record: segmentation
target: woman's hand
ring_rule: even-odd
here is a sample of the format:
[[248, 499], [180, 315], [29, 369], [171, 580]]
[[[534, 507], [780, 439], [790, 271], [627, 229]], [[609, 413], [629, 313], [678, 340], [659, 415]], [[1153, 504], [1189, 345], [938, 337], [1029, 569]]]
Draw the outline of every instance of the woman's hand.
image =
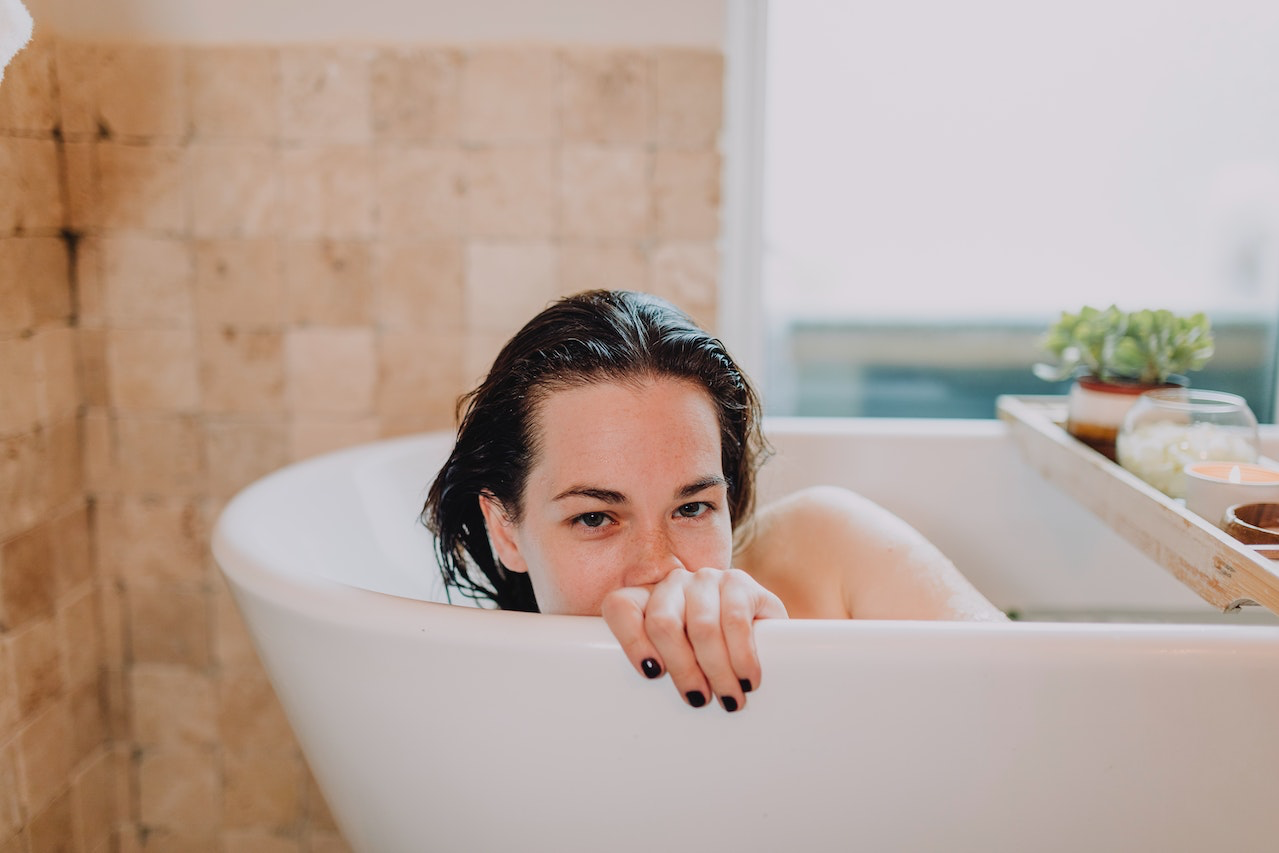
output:
[[779, 598], [742, 571], [705, 568], [694, 572], [676, 568], [655, 585], [617, 589], [604, 599], [601, 613], [637, 671], [652, 679], [667, 671], [677, 689], [690, 705], [700, 708], [715, 694], [726, 711], [735, 711], [745, 705], [745, 694], [760, 685], [761, 673], [753, 635], [753, 621], [763, 618], [787, 618], [787, 611]]

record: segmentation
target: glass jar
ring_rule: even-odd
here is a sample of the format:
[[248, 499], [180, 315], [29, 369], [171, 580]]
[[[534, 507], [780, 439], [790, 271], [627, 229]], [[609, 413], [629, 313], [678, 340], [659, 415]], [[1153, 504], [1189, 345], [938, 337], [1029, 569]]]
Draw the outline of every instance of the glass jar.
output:
[[1116, 447], [1118, 464], [1170, 497], [1183, 498], [1185, 493], [1184, 465], [1198, 461], [1225, 461], [1256, 462], [1260, 452], [1256, 417], [1242, 397], [1224, 392], [1182, 388], [1163, 388], [1143, 393], [1126, 415], [1119, 430]]

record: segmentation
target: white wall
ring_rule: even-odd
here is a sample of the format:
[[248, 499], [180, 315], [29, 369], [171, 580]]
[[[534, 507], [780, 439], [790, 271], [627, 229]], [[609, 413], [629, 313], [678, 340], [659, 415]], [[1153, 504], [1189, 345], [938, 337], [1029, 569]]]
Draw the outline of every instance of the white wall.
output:
[[25, 0], [38, 26], [74, 38], [117, 39], [198, 43], [279, 43], [302, 41], [449, 43], [550, 42], [610, 45], [664, 45], [718, 47], [722, 45], [726, 0]]

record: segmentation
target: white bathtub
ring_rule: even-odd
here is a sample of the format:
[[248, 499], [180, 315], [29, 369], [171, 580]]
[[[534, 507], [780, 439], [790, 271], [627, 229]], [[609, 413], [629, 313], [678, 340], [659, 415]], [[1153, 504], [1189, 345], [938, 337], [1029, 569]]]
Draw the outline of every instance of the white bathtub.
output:
[[1279, 626], [1258, 612], [1214, 616], [1242, 624], [1173, 624], [1214, 617], [1210, 608], [1023, 466], [997, 422], [770, 421], [778, 456], [765, 468], [764, 497], [811, 481], [843, 483], [876, 498], [925, 531], [999, 606], [1038, 614], [1157, 614], [1164, 624], [1079, 623], [945, 624], [890, 622], [766, 622], [757, 626], [764, 681], [740, 713], [684, 705], [666, 679], [650, 683], [634, 673], [599, 619], [493, 612], [425, 602], [439, 593], [428, 534], [416, 522], [421, 499], [450, 438], [434, 434], [377, 443], [297, 464], [255, 483], [230, 502], [217, 524], [213, 547], [293, 726], [344, 834], [357, 851], [974, 850], [1275, 850], [1279, 844]]

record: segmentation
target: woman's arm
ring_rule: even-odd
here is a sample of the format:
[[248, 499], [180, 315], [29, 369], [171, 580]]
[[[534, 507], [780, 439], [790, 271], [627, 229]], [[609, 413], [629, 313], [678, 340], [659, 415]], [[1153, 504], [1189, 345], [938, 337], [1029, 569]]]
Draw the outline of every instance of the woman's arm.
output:
[[902, 519], [872, 501], [844, 488], [822, 486], [804, 489], [760, 511], [753, 536], [736, 563], [781, 597], [794, 618], [838, 618], [994, 621], [1007, 617], [984, 597], [932, 543]]

